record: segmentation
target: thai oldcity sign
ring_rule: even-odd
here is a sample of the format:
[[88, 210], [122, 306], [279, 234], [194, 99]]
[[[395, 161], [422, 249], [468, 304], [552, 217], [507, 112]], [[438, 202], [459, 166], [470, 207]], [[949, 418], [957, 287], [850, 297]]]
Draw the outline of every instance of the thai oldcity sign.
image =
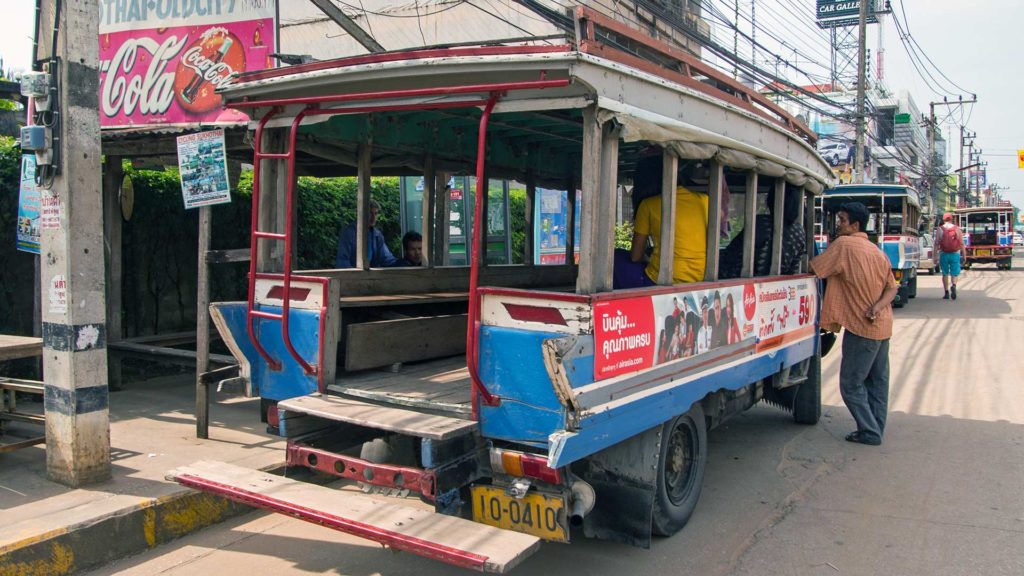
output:
[[270, 55], [275, 51], [275, 0], [100, 0], [99, 52], [100, 56], [100, 108], [101, 126], [106, 128], [160, 124], [166, 125], [231, 124], [247, 121], [245, 114], [222, 108], [220, 96], [214, 90], [231, 82], [233, 73], [269, 68], [272, 63]]

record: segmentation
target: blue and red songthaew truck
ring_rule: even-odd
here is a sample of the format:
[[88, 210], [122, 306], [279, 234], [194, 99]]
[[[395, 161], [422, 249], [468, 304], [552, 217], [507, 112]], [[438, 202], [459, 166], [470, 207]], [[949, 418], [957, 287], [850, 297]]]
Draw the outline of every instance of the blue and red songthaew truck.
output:
[[[214, 303], [210, 312], [272, 430], [287, 439], [287, 463], [360, 483], [364, 493], [344, 491], [217, 462], [199, 462], [169, 473], [179, 483], [453, 564], [491, 572], [508, 571], [545, 541], [565, 542], [583, 536], [649, 546], [653, 536], [668, 536], [683, 528], [698, 502], [707, 458], [707, 431], [763, 400], [792, 412], [795, 422], [814, 425], [820, 416], [819, 286], [806, 264], [814, 239], [814, 200], [832, 181], [830, 168], [814, 149], [814, 134], [778, 106], [703, 63], [585, 8], [576, 10], [574, 34], [561, 44], [459, 47], [376, 54], [245, 74], [221, 90], [227, 106], [251, 113], [255, 128], [252, 253], [247, 301]], [[521, 265], [489, 265], [482, 256], [487, 177], [519, 180], [532, 195], [537, 187], [566, 191], [572, 220], [579, 202], [579, 256], [553, 265], [534, 265], [529, 243]], [[304, 166], [360, 178], [356, 268], [293, 271], [295, 175]], [[662, 154], [663, 258], [655, 287], [613, 290], [614, 230], [619, 187], [632, 181], [637, 158]], [[370, 175], [423, 175], [425, 267], [372, 269], [366, 247]], [[704, 279], [692, 284], [672, 284], [673, 204], [681, 174], [694, 175], [685, 186], [708, 197], [709, 214], [729, 213], [730, 233], [708, 225]], [[477, 176], [470, 266], [444, 266], [445, 184], [452, 174]], [[637, 58], [604, 41], [610, 33], [644, 44], [670, 67]], [[783, 228], [808, 246], [799, 261], [783, 262]], [[720, 256], [734, 243], [742, 261], [731, 279], [719, 275]], [[756, 260], [757, 246], [769, 247], [762, 267]]]

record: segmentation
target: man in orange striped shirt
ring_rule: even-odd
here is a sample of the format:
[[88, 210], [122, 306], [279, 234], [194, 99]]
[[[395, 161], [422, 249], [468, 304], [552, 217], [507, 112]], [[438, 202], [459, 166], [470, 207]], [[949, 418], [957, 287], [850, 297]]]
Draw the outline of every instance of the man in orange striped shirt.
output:
[[835, 333], [845, 326], [846, 332], [843, 338], [840, 377], [841, 394], [857, 425], [857, 430], [845, 436], [847, 441], [870, 445], [881, 445], [886, 421], [889, 383], [889, 366], [888, 353], [893, 321], [891, 304], [898, 288], [888, 260], [863, 231], [866, 227], [869, 214], [865, 206], [857, 201], [842, 205], [837, 218], [837, 239], [831, 243], [825, 252], [811, 261], [811, 268], [818, 277], [828, 280], [821, 313], [821, 327]]

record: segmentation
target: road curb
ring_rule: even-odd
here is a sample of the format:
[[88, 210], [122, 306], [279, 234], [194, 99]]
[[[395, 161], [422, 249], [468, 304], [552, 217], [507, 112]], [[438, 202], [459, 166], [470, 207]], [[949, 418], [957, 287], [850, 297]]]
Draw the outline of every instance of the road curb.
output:
[[[122, 558], [137, 554], [218, 523], [254, 510], [249, 506], [233, 502], [225, 498], [189, 489], [184, 489], [170, 495], [145, 500], [137, 505], [102, 515], [84, 522], [28, 537], [0, 549], [0, 576], [59, 576], [96, 568]], [[282, 474], [286, 468], [282, 465], [265, 471], [275, 474]]]

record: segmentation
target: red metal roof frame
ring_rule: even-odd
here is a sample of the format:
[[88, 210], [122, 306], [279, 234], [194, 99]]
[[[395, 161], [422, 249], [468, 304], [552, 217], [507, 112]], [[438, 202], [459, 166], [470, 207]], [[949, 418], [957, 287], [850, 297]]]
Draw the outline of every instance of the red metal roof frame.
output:
[[365, 64], [447, 57], [482, 56], [569, 52], [572, 48], [567, 44], [555, 45], [495, 46], [397, 51], [371, 54], [328, 60], [281, 68], [270, 69], [247, 72], [239, 75], [233, 84], [239, 84], [317, 71]]

